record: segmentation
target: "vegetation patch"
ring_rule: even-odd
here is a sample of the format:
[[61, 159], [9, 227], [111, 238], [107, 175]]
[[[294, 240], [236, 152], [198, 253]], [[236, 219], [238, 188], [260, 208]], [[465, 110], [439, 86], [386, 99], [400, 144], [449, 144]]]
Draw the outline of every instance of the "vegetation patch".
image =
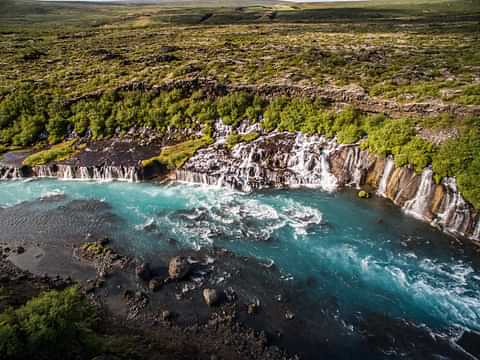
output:
[[53, 161], [61, 161], [66, 160], [72, 157], [80, 149], [75, 146], [76, 139], [59, 144], [55, 145], [50, 148], [46, 150], [40, 151], [29, 156], [23, 161], [23, 165], [30, 166], [44, 165], [49, 163]]
[[258, 132], [252, 132], [244, 134], [238, 134], [237, 132], [233, 132], [228, 135], [228, 136], [225, 142], [225, 147], [230, 150], [237, 144], [243, 142], [248, 143], [253, 141], [257, 139], [260, 135]]
[[0, 358], [5, 359], [46, 358], [57, 358], [58, 354], [67, 353], [80, 348], [85, 355], [91, 354], [92, 350], [96, 347], [96, 341], [92, 334], [96, 321], [95, 311], [86, 301], [75, 287], [59, 291], [48, 291], [29, 301], [24, 305], [16, 309], [10, 308], [0, 314]]
[[201, 148], [209, 145], [213, 142], [212, 138], [208, 136], [204, 136], [204, 137], [196, 139], [188, 140], [184, 142], [171, 146], [163, 148], [159, 156], [149, 159], [142, 161], [143, 168], [147, 168], [154, 165], [157, 161], [158, 162], [165, 165], [170, 169], [174, 169], [179, 168]]

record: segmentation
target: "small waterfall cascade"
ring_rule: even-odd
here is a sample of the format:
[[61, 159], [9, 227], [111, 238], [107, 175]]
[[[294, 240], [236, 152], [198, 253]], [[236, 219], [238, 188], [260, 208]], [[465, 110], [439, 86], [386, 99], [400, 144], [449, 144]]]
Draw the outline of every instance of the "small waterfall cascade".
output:
[[330, 172], [329, 155], [336, 147], [336, 143], [319, 136], [307, 136], [300, 133], [296, 134], [273, 132], [249, 143], [238, 143], [230, 152], [219, 142], [208, 148], [201, 150], [185, 164], [183, 168], [177, 171], [176, 178], [185, 181], [193, 180], [200, 183], [213, 184], [247, 192], [264, 188], [299, 187], [299, 186], [318, 187], [326, 191], [332, 191], [336, 189], [337, 183], [335, 176]]
[[21, 179], [24, 177], [22, 172], [20, 168], [0, 165], [0, 180], [16, 180]]
[[442, 184], [446, 192], [442, 202], [442, 207], [443, 211], [437, 215], [437, 218], [434, 223], [440, 225], [445, 231], [456, 234], [465, 235], [468, 231], [469, 226], [473, 219], [471, 209], [458, 191], [456, 182], [454, 178], [444, 178]]
[[480, 216], [477, 220], [477, 222], [474, 230], [471, 239], [478, 241], [480, 241]]
[[429, 167], [422, 172], [420, 184], [413, 199], [407, 201], [403, 207], [406, 212], [420, 219], [428, 220], [428, 216], [429, 208], [431, 204], [431, 200], [433, 197], [433, 193], [435, 188], [435, 184], [433, 178], [433, 172]]
[[364, 182], [364, 178], [368, 171], [369, 165], [369, 155], [367, 151], [363, 151], [356, 145], [352, 146], [348, 146], [347, 151], [347, 155], [343, 167], [343, 171], [348, 174], [349, 182], [346, 183], [347, 186], [354, 186], [359, 189]]
[[337, 187], [337, 178], [330, 172], [329, 155], [336, 147], [335, 141], [328, 142], [324, 137], [312, 136], [306, 136], [302, 133], [298, 133], [295, 139], [294, 147], [291, 149], [287, 167], [294, 173], [287, 182], [288, 185], [294, 187], [298, 186], [319, 187], [323, 190], [328, 191], [334, 191]]
[[90, 180], [107, 182], [108, 181], [122, 181], [135, 182], [139, 180], [139, 169], [134, 166], [104, 166], [94, 167], [74, 166], [62, 164], [56, 165], [42, 165], [33, 167], [33, 173], [35, 177], [44, 178], [57, 178], [63, 180]]
[[204, 173], [191, 172], [191, 171], [179, 169], [175, 173], [175, 180], [185, 182], [192, 183], [196, 183], [214, 186], [218, 186], [220, 181], [218, 177], [209, 175]]
[[385, 161], [384, 169], [381, 177], [377, 191], [377, 195], [385, 197], [389, 180], [393, 170], [394, 170], [395, 166], [393, 158], [390, 156], [388, 156]]

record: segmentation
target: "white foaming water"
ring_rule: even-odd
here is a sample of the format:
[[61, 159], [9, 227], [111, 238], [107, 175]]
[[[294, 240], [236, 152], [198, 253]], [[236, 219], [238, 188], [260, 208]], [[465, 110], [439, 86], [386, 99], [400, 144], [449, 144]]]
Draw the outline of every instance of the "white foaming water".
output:
[[363, 183], [363, 179], [368, 169], [368, 152], [360, 149], [358, 145], [348, 146], [347, 155], [343, 168], [350, 176], [350, 182], [346, 185], [353, 186], [359, 188]]
[[301, 204], [290, 199], [287, 200], [285, 206], [281, 206], [281, 217], [285, 220], [285, 224], [287, 224], [295, 230], [294, 234], [296, 238], [300, 235], [306, 235], [310, 229], [317, 227], [323, 223], [323, 216], [320, 210], [309, 207]]
[[68, 165], [59, 164], [54, 166], [45, 165], [35, 166], [33, 168], [33, 172], [37, 178], [56, 178], [62, 180], [98, 181], [102, 182], [121, 181], [134, 182], [138, 181], [138, 169], [133, 166], [113, 166], [91, 167], [79, 167]]
[[470, 209], [465, 201], [458, 191], [455, 179], [453, 178], [445, 178], [443, 181], [443, 185], [447, 194], [444, 197], [442, 206], [445, 210], [439, 214], [435, 222], [443, 227], [442, 228], [451, 233], [463, 235], [466, 233], [470, 218], [472, 216]]
[[430, 201], [433, 196], [433, 193], [435, 186], [433, 179], [433, 172], [429, 167], [422, 172], [421, 181], [414, 198], [406, 202], [404, 206], [404, 210], [409, 214], [418, 218], [428, 220], [426, 215], [428, 212], [428, 208], [430, 205]]
[[42, 192], [40, 199], [47, 199], [53, 197], [60, 196], [65, 194], [65, 192], [60, 189], [53, 189], [55, 190], [47, 191]]
[[389, 157], [386, 158], [385, 163], [384, 170], [378, 187], [377, 194], [381, 196], [386, 196], [387, 187], [390, 176], [395, 166], [393, 159], [390, 155]]

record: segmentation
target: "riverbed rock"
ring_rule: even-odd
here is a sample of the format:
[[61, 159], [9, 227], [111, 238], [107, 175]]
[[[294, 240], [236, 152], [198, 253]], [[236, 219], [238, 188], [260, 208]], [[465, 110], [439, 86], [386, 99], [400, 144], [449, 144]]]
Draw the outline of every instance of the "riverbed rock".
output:
[[257, 313], [259, 308], [259, 306], [255, 303], [250, 303], [252, 304], [248, 304], [247, 311], [247, 312], [249, 315], [253, 315]]
[[135, 270], [137, 277], [141, 279], [142, 280], [147, 281], [151, 280], [152, 276], [152, 271], [151, 273], [150, 265], [147, 263], [143, 263], [139, 265], [138, 265]]
[[164, 310], [161, 315], [163, 320], [166, 321], [171, 319], [172, 317], [172, 315], [170, 311], [166, 310]]
[[103, 247], [107, 246], [110, 242], [110, 239], [106, 237], [103, 238], [97, 241], [98, 244]]
[[471, 354], [475, 356], [479, 355], [480, 353], [480, 332], [472, 331], [464, 331], [464, 332], [457, 342], [458, 345]]
[[295, 314], [292, 311], [288, 310], [287, 310], [285, 314], [285, 319], [289, 320], [293, 320], [295, 318]]
[[210, 289], [208, 288], [203, 290], [203, 297], [206, 304], [210, 306], [214, 306], [217, 305], [220, 299], [220, 296], [218, 291], [214, 289]]
[[149, 281], [149, 289], [153, 292], [159, 291], [162, 286], [162, 282], [157, 279], [153, 279]]
[[189, 273], [191, 269], [191, 267], [186, 258], [179, 256], [172, 258], [169, 263], [169, 267], [168, 271], [170, 279], [175, 280], [180, 280], [186, 277]]

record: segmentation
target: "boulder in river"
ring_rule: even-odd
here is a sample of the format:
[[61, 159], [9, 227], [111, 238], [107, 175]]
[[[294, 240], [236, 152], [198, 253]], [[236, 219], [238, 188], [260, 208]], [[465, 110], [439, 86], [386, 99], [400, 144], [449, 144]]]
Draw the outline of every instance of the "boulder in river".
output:
[[180, 280], [186, 277], [190, 271], [190, 265], [187, 260], [186, 258], [179, 256], [172, 258], [169, 263], [169, 277], [173, 280]]

